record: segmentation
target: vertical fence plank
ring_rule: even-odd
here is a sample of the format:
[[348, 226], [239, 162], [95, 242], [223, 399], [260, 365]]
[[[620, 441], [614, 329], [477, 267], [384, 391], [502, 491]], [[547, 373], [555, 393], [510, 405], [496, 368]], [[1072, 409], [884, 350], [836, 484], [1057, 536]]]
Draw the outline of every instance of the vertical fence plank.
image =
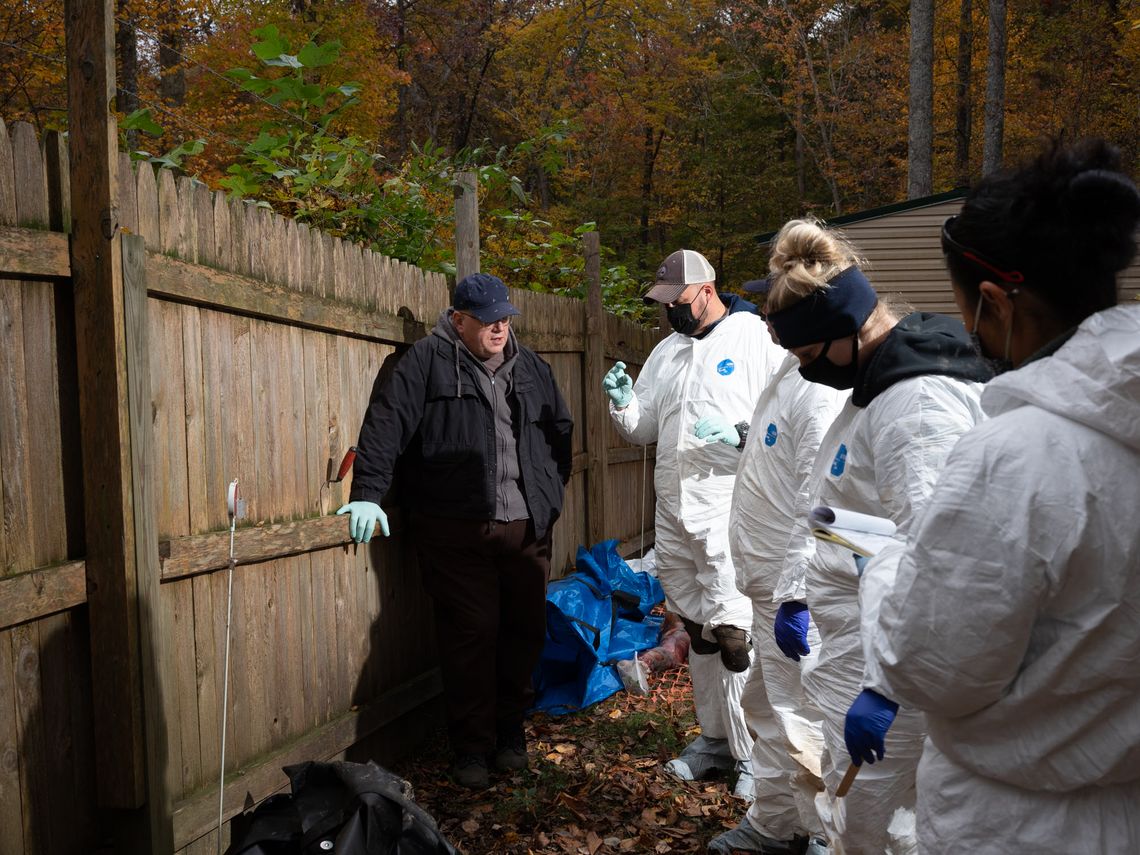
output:
[[150, 342], [149, 331], [145, 239], [129, 235], [122, 238], [124, 336], [126, 355], [130, 445], [130, 488], [133, 507], [135, 561], [141, 655], [141, 667], [145, 700], [148, 806], [151, 851], [163, 852], [173, 850], [173, 829], [171, 818], [175, 782], [180, 779], [180, 743], [168, 735], [177, 726], [176, 663], [170, 653], [172, 640], [163, 605], [158, 554], [158, 524], [155, 512], [155, 444], [151, 421]]
[[189, 262], [198, 262], [197, 251], [198, 247], [195, 196], [195, 186], [198, 182], [191, 177], [183, 176], [177, 178], [176, 183], [179, 218], [181, 222], [181, 230], [176, 250], [178, 256], [182, 259]]
[[172, 172], [167, 169], [157, 169], [155, 174], [158, 191], [158, 204], [160, 227], [158, 250], [169, 255], [178, 255], [183, 241], [182, 233], [183, 225], [176, 182]]
[[34, 128], [26, 122], [18, 122], [13, 125], [12, 143], [15, 174], [15, 194], [18, 225], [31, 228], [49, 228], [46, 174], [42, 156]]
[[12, 145], [7, 128], [0, 118], [0, 225], [16, 225], [15, 175]]
[[[125, 152], [119, 152], [117, 175], [118, 214], [121, 230], [131, 234], [140, 234], [137, 195], [137, 177], [136, 173], [140, 167], [138, 163], [132, 160], [129, 154]], [[143, 164], [142, 168], [149, 168], [149, 164]]]
[[0, 828], [4, 829], [4, 840], [0, 844], [0, 851], [13, 854], [32, 851], [31, 846], [25, 843], [23, 817], [25, 813], [19, 773], [21, 748], [16, 727], [16, 714], [15, 664], [13, 658], [13, 631], [0, 629], [0, 714], [3, 718], [4, 725], [0, 727]]
[[23, 323], [22, 286], [20, 282], [0, 281], [0, 364], [6, 368], [0, 372], [0, 481], [3, 491], [3, 541], [5, 548], [5, 574], [31, 570], [34, 565], [34, 552], [31, 540], [33, 521], [27, 495], [31, 478], [30, 465], [28, 410], [23, 347], [24, 337]]
[[224, 194], [220, 192], [212, 194], [213, 214], [213, 247], [211, 255], [214, 263], [221, 270], [234, 271], [233, 252], [233, 245], [231, 241], [231, 210]]
[[157, 181], [154, 168], [148, 163], [143, 163], [138, 166], [136, 174], [136, 197], [138, 224], [137, 234], [144, 238], [148, 251], [161, 251], [161, 221]]
[[191, 186], [192, 207], [194, 211], [195, 234], [195, 252], [198, 263], [212, 267], [218, 266], [215, 251], [214, 202], [213, 195], [206, 184], [196, 180]]
[[[587, 394], [585, 401], [585, 434], [587, 438], [588, 469], [588, 543], [596, 543], [606, 538], [606, 467], [608, 407], [608, 397], [602, 394]], [[594, 389], [606, 370], [604, 363], [604, 310], [602, 302], [600, 280], [600, 241], [598, 232], [588, 232], [583, 237], [588, 288], [586, 325], [584, 347], [584, 368], [583, 389]]]
[[46, 172], [46, 185], [48, 209], [48, 226], [52, 231], [69, 232], [71, 227], [71, 212], [68, 157], [66, 139], [58, 131], [48, 131], [43, 140], [43, 155]]

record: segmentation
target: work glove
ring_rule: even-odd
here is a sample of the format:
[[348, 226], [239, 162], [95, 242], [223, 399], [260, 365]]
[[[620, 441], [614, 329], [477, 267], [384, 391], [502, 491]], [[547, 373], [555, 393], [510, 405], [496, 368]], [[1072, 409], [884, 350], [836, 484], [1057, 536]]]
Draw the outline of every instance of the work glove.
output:
[[885, 753], [884, 738], [894, 720], [899, 708], [898, 704], [869, 689], [864, 689], [847, 711], [844, 732], [845, 743], [853, 764], [859, 766], [865, 761], [873, 765], [876, 759], [882, 760]]
[[725, 667], [729, 672], [739, 673], [747, 670], [751, 664], [749, 656], [752, 646], [748, 638], [748, 634], [744, 629], [728, 625], [713, 627], [712, 632], [720, 649], [720, 656]]
[[790, 601], [781, 604], [778, 609], [774, 624], [774, 634], [777, 645], [783, 654], [789, 658], [799, 662], [801, 657], [810, 653], [810, 647], [807, 642], [807, 635], [810, 619], [808, 607], [804, 602]]
[[615, 408], [620, 409], [628, 406], [633, 396], [633, 380], [625, 371], [625, 364], [619, 360], [607, 373], [603, 378], [602, 387], [609, 396]]
[[385, 537], [389, 536], [389, 526], [387, 516], [378, 504], [368, 501], [353, 501], [344, 505], [337, 511], [337, 515], [349, 513], [349, 534], [351, 539], [358, 543], [368, 543], [372, 538], [376, 523], [379, 522], [381, 532]]
[[694, 434], [708, 443], [717, 442], [722, 442], [735, 448], [740, 445], [740, 436], [735, 426], [720, 417], [714, 416], [700, 419], [695, 423]]

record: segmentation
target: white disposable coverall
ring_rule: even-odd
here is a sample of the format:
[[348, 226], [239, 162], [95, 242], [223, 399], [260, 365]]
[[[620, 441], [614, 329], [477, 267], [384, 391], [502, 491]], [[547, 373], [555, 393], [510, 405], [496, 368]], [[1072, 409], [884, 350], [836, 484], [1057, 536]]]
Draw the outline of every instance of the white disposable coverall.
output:
[[1083, 321], [1074, 336], [1054, 354], [992, 380], [981, 399], [989, 420], [964, 436], [954, 450], [897, 568], [897, 579], [873, 623], [864, 623], [868, 687], [927, 713], [929, 736], [918, 772], [918, 835], [924, 853], [1132, 853], [1140, 851], [1140, 478], [1140, 304], [1104, 310]]
[[801, 378], [798, 359], [789, 354], [758, 401], [735, 484], [730, 521], [730, 541], [738, 588], [752, 600], [754, 659], [742, 700], [746, 721], [755, 737], [752, 754], [755, 798], [746, 817], [755, 830], [768, 837], [784, 841], [798, 834], [815, 835], [823, 832], [813, 801], [821, 789], [820, 762], [822, 739], [820, 714], [806, 700], [801, 682], [801, 667], [816, 656], [820, 640], [814, 624], [809, 625], [808, 642], [812, 652], [797, 662], [783, 655], [771, 636], [778, 604], [786, 599], [804, 599], [803, 591], [776, 599], [776, 585], [783, 574], [802, 579], [804, 566], [814, 551], [814, 537], [793, 525], [809, 511], [808, 481], [821, 440], [849, 394]]
[[[751, 601], [738, 591], [728, 541], [728, 521], [733, 485], [742, 452], [721, 442], [707, 442], [694, 436], [695, 423], [702, 418], [718, 416], [733, 424], [749, 421], [757, 400], [783, 358], [783, 351], [771, 341], [764, 321], [749, 311], [726, 315], [709, 333], [699, 339], [674, 332], [655, 347], [637, 378], [629, 405], [619, 410], [610, 405], [612, 419], [621, 436], [636, 444], [657, 443], [654, 483], [656, 492], [655, 530], [658, 573], [670, 609], [703, 627], [705, 640], [716, 641], [710, 629], [720, 626], [751, 627]], [[735, 760], [748, 760], [752, 745], [739, 703], [748, 672], [729, 673], [717, 654], [700, 655], [690, 650], [689, 661], [697, 719], [705, 736], [727, 740]]]
[[[979, 400], [981, 385], [944, 376], [926, 375], [901, 380], [880, 393], [864, 409], [847, 402], [821, 444], [809, 491], [814, 503], [890, 518], [897, 524], [900, 537], [905, 537], [929, 495], [952, 447], [982, 416]], [[821, 641], [819, 657], [802, 671], [808, 698], [823, 714], [824, 747], [821, 770], [828, 796], [833, 796], [850, 762], [843, 735], [846, 712], [863, 687], [863, 654], [860, 635], [859, 580], [851, 551], [821, 540], [806, 567], [806, 591], [812, 621], [818, 625]], [[826, 795], [818, 799], [821, 817], [835, 853], [882, 853], [890, 842], [887, 830], [896, 809], [914, 810], [914, 775], [926, 730], [921, 713], [902, 708], [887, 735], [886, 759], [864, 766], [840, 808], [844, 809], [845, 822]], [[778, 590], [795, 592], [798, 581], [789, 571]], [[892, 572], [890, 559], [877, 561], [879, 572]]]

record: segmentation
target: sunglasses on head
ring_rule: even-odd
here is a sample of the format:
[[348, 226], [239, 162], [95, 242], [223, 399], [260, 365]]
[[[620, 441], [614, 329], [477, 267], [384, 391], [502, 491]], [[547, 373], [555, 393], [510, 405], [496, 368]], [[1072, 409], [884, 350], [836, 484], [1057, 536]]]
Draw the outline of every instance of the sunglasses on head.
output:
[[955, 240], [949, 233], [949, 226], [958, 219], [956, 215], [947, 218], [942, 225], [941, 234], [941, 242], [943, 254], [948, 254], [952, 251], [966, 260], [986, 270], [1005, 283], [1014, 285], [1023, 283], [1026, 279], [1020, 271], [1007, 269], [979, 252], [964, 245]]

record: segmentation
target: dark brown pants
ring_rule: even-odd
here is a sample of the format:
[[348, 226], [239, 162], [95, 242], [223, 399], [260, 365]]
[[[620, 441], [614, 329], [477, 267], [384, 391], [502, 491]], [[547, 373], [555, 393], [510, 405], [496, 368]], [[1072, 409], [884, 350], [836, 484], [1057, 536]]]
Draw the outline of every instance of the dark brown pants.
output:
[[490, 753], [498, 739], [520, 729], [533, 697], [531, 675], [540, 658], [545, 636], [545, 597], [550, 568], [550, 532], [537, 541], [529, 519], [507, 523], [439, 518], [416, 514], [412, 519], [425, 587], [433, 599], [437, 637], [451, 750], [457, 755]]

